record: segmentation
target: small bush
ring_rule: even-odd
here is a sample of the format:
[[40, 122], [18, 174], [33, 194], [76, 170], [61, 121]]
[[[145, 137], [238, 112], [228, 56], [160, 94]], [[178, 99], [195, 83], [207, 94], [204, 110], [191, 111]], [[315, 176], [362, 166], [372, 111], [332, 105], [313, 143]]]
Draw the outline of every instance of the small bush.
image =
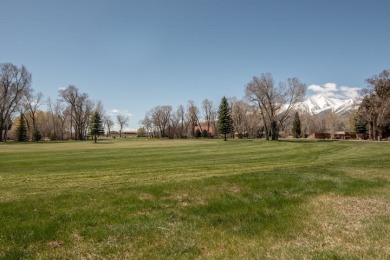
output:
[[42, 134], [38, 131], [34, 131], [33, 136], [33, 140], [37, 142], [40, 141], [41, 141], [42, 137]]
[[195, 132], [195, 137], [198, 138], [202, 137], [202, 133], [198, 128]]
[[202, 133], [202, 137], [204, 138], [208, 138], [209, 136], [209, 134], [207, 130], [203, 130]]

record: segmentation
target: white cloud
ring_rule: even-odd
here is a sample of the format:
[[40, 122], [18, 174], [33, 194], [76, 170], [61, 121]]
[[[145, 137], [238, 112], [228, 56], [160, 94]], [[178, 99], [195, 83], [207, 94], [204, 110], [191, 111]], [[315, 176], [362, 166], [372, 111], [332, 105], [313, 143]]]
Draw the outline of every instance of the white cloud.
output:
[[344, 95], [350, 98], [357, 98], [359, 95], [359, 88], [349, 87], [345, 86], [341, 86], [340, 89], [343, 93], [344, 91]]
[[113, 116], [118, 115], [123, 115], [132, 117], [134, 115], [127, 110], [112, 109], [109, 111], [109, 115]]
[[326, 83], [323, 85], [326, 90], [329, 91], [336, 91], [337, 89], [337, 85], [334, 83]]
[[319, 85], [312, 84], [314, 85], [310, 85], [308, 88], [308, 89], [313, 91], [315, 92], [319, 92], [323, 91], [323, 88]]
[[319, 85], [313, 84], [308, 87], [308, 89], [312, 91], [314, 94], [319, 95], [326, 97], [336, 98], [341, 99], [351, 99], [356, 98], [359, 96], [358, 92], [359, 88], [344, 86], [339, 87], [334, 83], [326, 83], [322, 85]]
[[310, 90], [311, 90], [317, 94], [321, 94], [322, 96], [329, 97], [335, 97], [335, 93], [337, 90], [337, 85], [334, 83], [326, 83], [321, 86], [319, 85], [311, 85], [307, 88]]

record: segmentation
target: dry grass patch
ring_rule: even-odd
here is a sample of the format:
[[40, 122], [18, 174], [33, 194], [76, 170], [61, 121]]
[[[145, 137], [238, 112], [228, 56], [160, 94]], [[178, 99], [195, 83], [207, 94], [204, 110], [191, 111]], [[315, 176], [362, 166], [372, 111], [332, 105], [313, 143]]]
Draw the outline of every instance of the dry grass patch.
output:
[[63, 246], [63, 243], [60, 241], [49, 241], [47, 244], [48, 247], [51, 248], [58, 248]]
[[[390, 227], [383, 222], [390, 222], [390, 202], [384, 199], [372, 198], [346, 197], [331, 195], [321, 195], [312, 199], [307, 206], [313, 214], [307, 220], [306, 226], [302, 230], [294, 239], [280, 243], [274, 245], [268, 254], [270, 258], [288, 259], [304, 255], [307, 257], [348, 257], [386, 259], [390, 256]], [[381, 230], [380, 235], [378, 235], [378, 226]], [[374, 228], [375, 232], [371, 232]]]
[[370, 168], [372, 169], [365, 168], [361, 169], [356, 167], [348, 167], [350, 168], [344, 167], [339, 167], [339, 170], [345, 173], [349, 176], [356, 178], [358, 178], [364, 180], [371, 180], [375, 178], [378, 178], [390, 182], [390, 174], [384, 174], [384, 171], [381, 169], [379, 170], [375, 168]]
[[150, 194], [145, 193], [141, 193], [138, 197], [141, 201], [150, 201], [154, 199], [154, 197]]

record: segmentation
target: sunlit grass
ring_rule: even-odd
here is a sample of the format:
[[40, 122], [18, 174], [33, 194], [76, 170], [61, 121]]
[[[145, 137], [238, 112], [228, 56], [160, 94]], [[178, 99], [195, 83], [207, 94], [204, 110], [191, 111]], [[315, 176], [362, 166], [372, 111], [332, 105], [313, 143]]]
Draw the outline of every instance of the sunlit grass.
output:
[[233, 140], [226, 142], [219, 140], [137, 140], [124, 139], [99, 143], [79, 142], [24, 144], [0, 144], [0, 258], [118, 258], [285, 258], [388, 258], [390, 254], [390, 203], [390, 144], [365, 142], [270, 142], [255, 140]]

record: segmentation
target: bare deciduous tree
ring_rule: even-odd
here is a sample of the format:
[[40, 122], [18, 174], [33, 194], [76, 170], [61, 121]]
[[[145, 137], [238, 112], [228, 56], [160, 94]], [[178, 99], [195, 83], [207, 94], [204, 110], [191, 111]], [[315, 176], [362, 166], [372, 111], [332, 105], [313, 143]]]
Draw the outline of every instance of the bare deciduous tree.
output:
[[56, 140], [57, 138], [58, 121], [57, 117], [55, 113], [54, 105], [50, 97], [49, 96], [46, 102], [48, 110], [47, 113], [49, 116], [51, 120], [52, 132], [51, 137]]
[[31, 75], [23, 64], [20, 68], [10, 63], [4, 63], [0, 65], [0, 142], [7, 139], [7, 133], [10, 119], [16, 111], [21, 104], [22, 98], [30, 92], [31, 88]]
[[263, 131], [264, 126], [262, 125], [262, 121], [260, 116], [258, 107], [256, 106], [249, 106], [248, 111], [246, 115], [247, 120], [248, 124], [248, 137], [254, 138], [259, 137], [261, 137], [261, 134]]
[[172, 108], [171, 106], [167, 105], [163, 106], [158, 106], [151, 110], [150, 115], [151, 113], [151, 119], [154, 125], [158, 128], [160, 137], [166, 137], [166, 130], [169, 125], [171, 116]]
[[197, 126], [197, 124], [200, 128], [200, 131], [202, 131], [202, 128], [199, 119], [199, 110], [194, 101], [189, 99], [187, 107], [187, 111], [188, 123], [190, 124], [191, 128], [191, 133], [192, 137], [195, 137], [195, 126]]
[[117, 121], [120, 127], [120, 129], [119, 134], [120, 132], [120, 138], [121, 136], [123, 127], [127, 126], [128, 124], [128, 122], [129, 118], [125, 116], [121, 115], [117, 115]]
[[55, 106], [55, 111], [56, 115], [59, 120], [61, 127], [60, 126], [61, 132], [61, 140], [64, 140], [65, 129], [66, 127], [66, 122], [71, 120], [71, 115], [69, 107], [68, 110], [58, 99]]
[[248, 125], [248, 117], [247, 115], [249, 111], [249, 107], [248, 104], [240, 100], [232, 99], [232, 103], [231, 114], [233, 122], [233, 128], [236, 133], [237, 133], [239, 138], [242, 138], [247, 131]]
[[345, 130], [345, 124], [342, 119], [341, 115], [339, 115], [334, 111], [332, 110], [325, 113], [325, 119], [327, 123], [328, 129], [330, 129], [330, 132], [332, 136], [333, 139], [335, 135], [337, 130], [338, 131]]
[[306, 85], [302, 83], [296, 78], [288, 78], [287, 83], [282, 82], [276, 87], [271, 73], [266, 74], [263, 74], [259, 77], [253, 77], [252, 81], [249, 82], [246, 87], [246, 96], [251, 102], [256, 102], [259, 108], [260, 114], [264, 122], [266, 139], [269, 140], [269, 133], [270, 131], [272, 140], [277, 140], [279, 136], [279, 130], [290, 113], [294, 105], [295, 104], [303, 99], [305, 94]]
[[151, 137], [155, 136], [153, 134], [153, 124], [151, 118], [149, 114], [146, 114], [143, 120], [140, 121], [140, 125], [141, 123], [144, 127], [145, 128], [147, 137]]
[[37, 111], [39, 107], [42, 103], [41, 104], [43, 97], [43, 93], [39, 92], [36, 94], [34, 94], [34, 91], [31, 91], [25, 95], [24, 102], [24, 107], [32, 122], [32, 126], [30, 125], [28, 120], [26, 120], [29, 129], [32, 136], [30, 137], [34, 137], [34, 133], [40, 132], [37, 125], [36, 114]]
[[186, 129], [185, 116], [185, 109], [183, 105], [179, 105], [178, 110], [177, 108], [176, 115], [178, 119], [179, 117], [180, 122], [180, 126], [178, 132], [179, 130], [179, 137], [182, 138], [183, 138], [183, 133], [184, 133]]
[[207, 126], [207, 133], [210, 133], [210, 128], [212, 124], [213, 114], [214, 113], [216, 112], [214, 106], [213, 107], [213, 102], [207, 99], [206, 99], [202, 102], [202, 106], [205, 122]]
[[[70, 110], [71, 124], [70, 128], [71, 132], [74, 127], [75, 133], [75, 140], [84, 140], [88, 130], [89, 119], [92, 113], [94, 107], [94, 103], [88, 99], [88, 95], [85, 93], [80, 93], [79, 89], [72, 85], [69, 85], [67, 88], [59, 90], [59, 94], [62, 99], [69, 104]], [[71, 133], [71, 139], [72, 137], [72, 132]]]
[[369, 85], [369, 87], [363, 91], [364, 97], [360, 106], [358, 110], [358, 116], [365, 121], [368, 126], [369, 130], [369, 135], [370, 139], [375, 140], [378, 138], [381, 139], [383, 134], [390, 125], [390, 71], [384, 70], [383, 72], [368, 79], [366, 81]]
[[111, 129], [113, 125], [114, 127], [114, 122], [112, 120], [110, 116], [104, 116], [103, 119], [103, 123], [104, 125], [107, 129], [107, 137], [111, 135]]
[[47, 99], [48, 115], [50, 116], [51, 120], [52, 131], [51, 132], [51, 138], [55, 140], [59, 139], [64, 140], [67, 126], [67, 122], [70, 117], [70, 109], [66, 107], [64, 103], [60, 100], [56, 100], [56, 103], [53, 103], [50, 98]]
[[176, 138], [180, 137], [180, 116], [177, 112], [179, 111], [176, 111], [176, 113], [172, 113], [172, 114], [170, 118], [170, 125], [172, 129], [172, 132], [170, 136], [172, 138]]

